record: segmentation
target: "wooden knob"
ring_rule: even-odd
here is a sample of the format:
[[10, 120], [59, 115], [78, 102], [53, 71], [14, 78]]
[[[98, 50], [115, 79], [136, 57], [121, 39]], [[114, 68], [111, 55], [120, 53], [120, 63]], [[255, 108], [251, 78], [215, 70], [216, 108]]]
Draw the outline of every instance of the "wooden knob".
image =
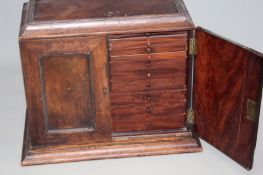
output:
[[151, 125], [151, 123], [149, 121], [145, 123], [146, 127], [150, 127]]
[[152, 76], [151, 72], [148, 72], [147, 75], [147, 77], [151, 77]]
[[151, 99], [150, 95], [149, 95], [148, 96], [147, 95], [145, 99], [147, 99], [145, 100], [149, 102]]
[[147, 82], [147, 87], [151, 87], [151, 82]]
[[151, 54], [152, 50], [149, 45], [146, 50], [149, 54], [150, 52]]
[[146, 110], [147, 113], [151, 113], [152, 110], [151, 107], [147, 107]]

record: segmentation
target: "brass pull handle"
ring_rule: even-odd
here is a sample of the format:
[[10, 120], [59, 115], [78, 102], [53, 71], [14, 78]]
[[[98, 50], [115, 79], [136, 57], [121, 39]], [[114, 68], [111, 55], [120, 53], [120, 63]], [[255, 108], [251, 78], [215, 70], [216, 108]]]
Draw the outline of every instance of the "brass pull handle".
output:
[[147, 82], [147, 87], [150, 88], [151, 86], [151, 82]]

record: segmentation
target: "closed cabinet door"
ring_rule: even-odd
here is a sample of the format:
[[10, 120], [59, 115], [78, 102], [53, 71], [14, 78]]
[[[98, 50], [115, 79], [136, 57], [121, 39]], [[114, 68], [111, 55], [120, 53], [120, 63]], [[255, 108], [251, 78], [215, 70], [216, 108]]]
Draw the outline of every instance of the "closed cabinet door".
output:
[[20, 44], [22, 59], [22, 63], [25, 85], [27, 104], [28, 108], [27, 113], [28, 132], [33, 146], [41, 145], [78, 144], [94, 142], [102, 142], [111, 139], [111, 120], [109, 106], [108, 85], [108, 73], [106, 37], [84, 37], [64, 38], [50, 39], [28, 40], [21, 41]]

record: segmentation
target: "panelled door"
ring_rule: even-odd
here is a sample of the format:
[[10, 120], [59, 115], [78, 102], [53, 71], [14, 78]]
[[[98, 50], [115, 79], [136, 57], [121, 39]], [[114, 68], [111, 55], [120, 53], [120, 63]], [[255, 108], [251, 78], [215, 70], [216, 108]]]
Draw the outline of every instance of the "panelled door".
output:
[[76, 143], [76, 144], [105, 141], [111, 138], [111, 120], [109, 106], [108, 85], [108, 73], [106, 37], [98, 37], [81, 37], [67, 38], [28, 40], [20, 42], [27, 103], [28, 107], [27, 112], [30, 134], [32, 145]]

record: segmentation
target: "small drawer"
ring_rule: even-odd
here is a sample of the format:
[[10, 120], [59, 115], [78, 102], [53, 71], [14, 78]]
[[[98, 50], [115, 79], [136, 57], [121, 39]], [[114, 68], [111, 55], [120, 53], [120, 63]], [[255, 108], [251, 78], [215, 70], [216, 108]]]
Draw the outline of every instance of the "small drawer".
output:
[[135, 80], [131, 80], [123, 81], [121, 82], [116, 80], [111, 82], [111, 93], [118, 93], [137, 92], [157, 91], [162, 90], [170, 90], [185, 89], [186, 87], [186, 78], [187, 77], [183, 76], [182, 77], [168, 78], [151, 79]]
[[176, 117], [172, 117], [154, 118], [145, 118], [140, 120], [136, 119], [138, 120], [131, 119], [133, 120], [113, 120], [112, 123], [112, 131], [115, 132], [129, 132], [138, 131], [157, 130], [161, 130], [176, 129], [180, 128], [185, 127], [186, 118], [185, 114], [180, 114], [182, 115], [176, 115]]
[[115, 120], [141, 120], [147, 117], [147, 119], [156, 117], [158, 118], [169, 117], [173, 117], [179, 114], [185, 114], [186, 108], [186, 90], [172, 90], [174, 91], [155, 92], [143, 93], [121, 94], [110, 94], [111, 105], [112, 119]]
[[113, 106], [111, 107], [112, 123], [112, 128], [114, 132], [121, 132], [132, 131], [145, 130], [168, 129], [173, 129], [183, 127], [185, 126], [186, 110], [186, 102], [179, 102], [175, 104], [163, 105], [159, 104], [147, 105], [141, 105]]
[[131, 105], [115, 106], [116, 105], [111, 106], [111, 110], [112, 120], [122, 120], [133, 119], [138, 120], [146, 118], [148, 119], [151, 118], [159, 118], [168, 117], [175, 118], [179, 114], [185, 114], [186, 108], [186, 102], [182, 101], [178, 101], [177, 103], [173, 104], [168, 104], [164, 105], [156, 103], [156, 104], [141, 105], [129, 104]]
[[186, 54], [185, 50], [180, 52], [160, 53], [156, 54], [142, 55], [133, 55], [127, 56], [113, 57], [110, 62], [111, 68], [111, 72], [119, 72], [134, 71], [146, 69], [168, 68], [175, 68], [179, 67], [186, 66]]
[[110, 39], [109, 43], [110, 51], [110, 56], [114, 57], [115, 56], [131, 55], [142, 54], [147, 54], [156, 53], [167, 52], [186, 51], [187, 49], [187, 33], [185, 32], [181, 32], [176, 34], [170, 35], [158, 35], [146, 37], [134, 37], [128, 38], [114, 39]]
[[165, 91], [143, 92], [136, 93], [120, 94], [110, 94], [110, 99], [112, 107], [113, 106], [118, 106], [137, 105], [144, 105], [155, 104], [166, 105], [173, 105], [179, 102], [186, 102], [186, 90], [173, 90], [169, 91]]
[[119, 82], [124, 82], [128, 81], [141, 80], [150, 81], [151, 79], [168, 78], [185, 77], [186, 73], [186, 69], [185, 65], [181, 65], [181, 66], [172, 67], [164, 68], [151, 68], [134, 71], [117, 72], [113, 71], [112, 71], [111, 75], [111, 79], [112, 83]]

